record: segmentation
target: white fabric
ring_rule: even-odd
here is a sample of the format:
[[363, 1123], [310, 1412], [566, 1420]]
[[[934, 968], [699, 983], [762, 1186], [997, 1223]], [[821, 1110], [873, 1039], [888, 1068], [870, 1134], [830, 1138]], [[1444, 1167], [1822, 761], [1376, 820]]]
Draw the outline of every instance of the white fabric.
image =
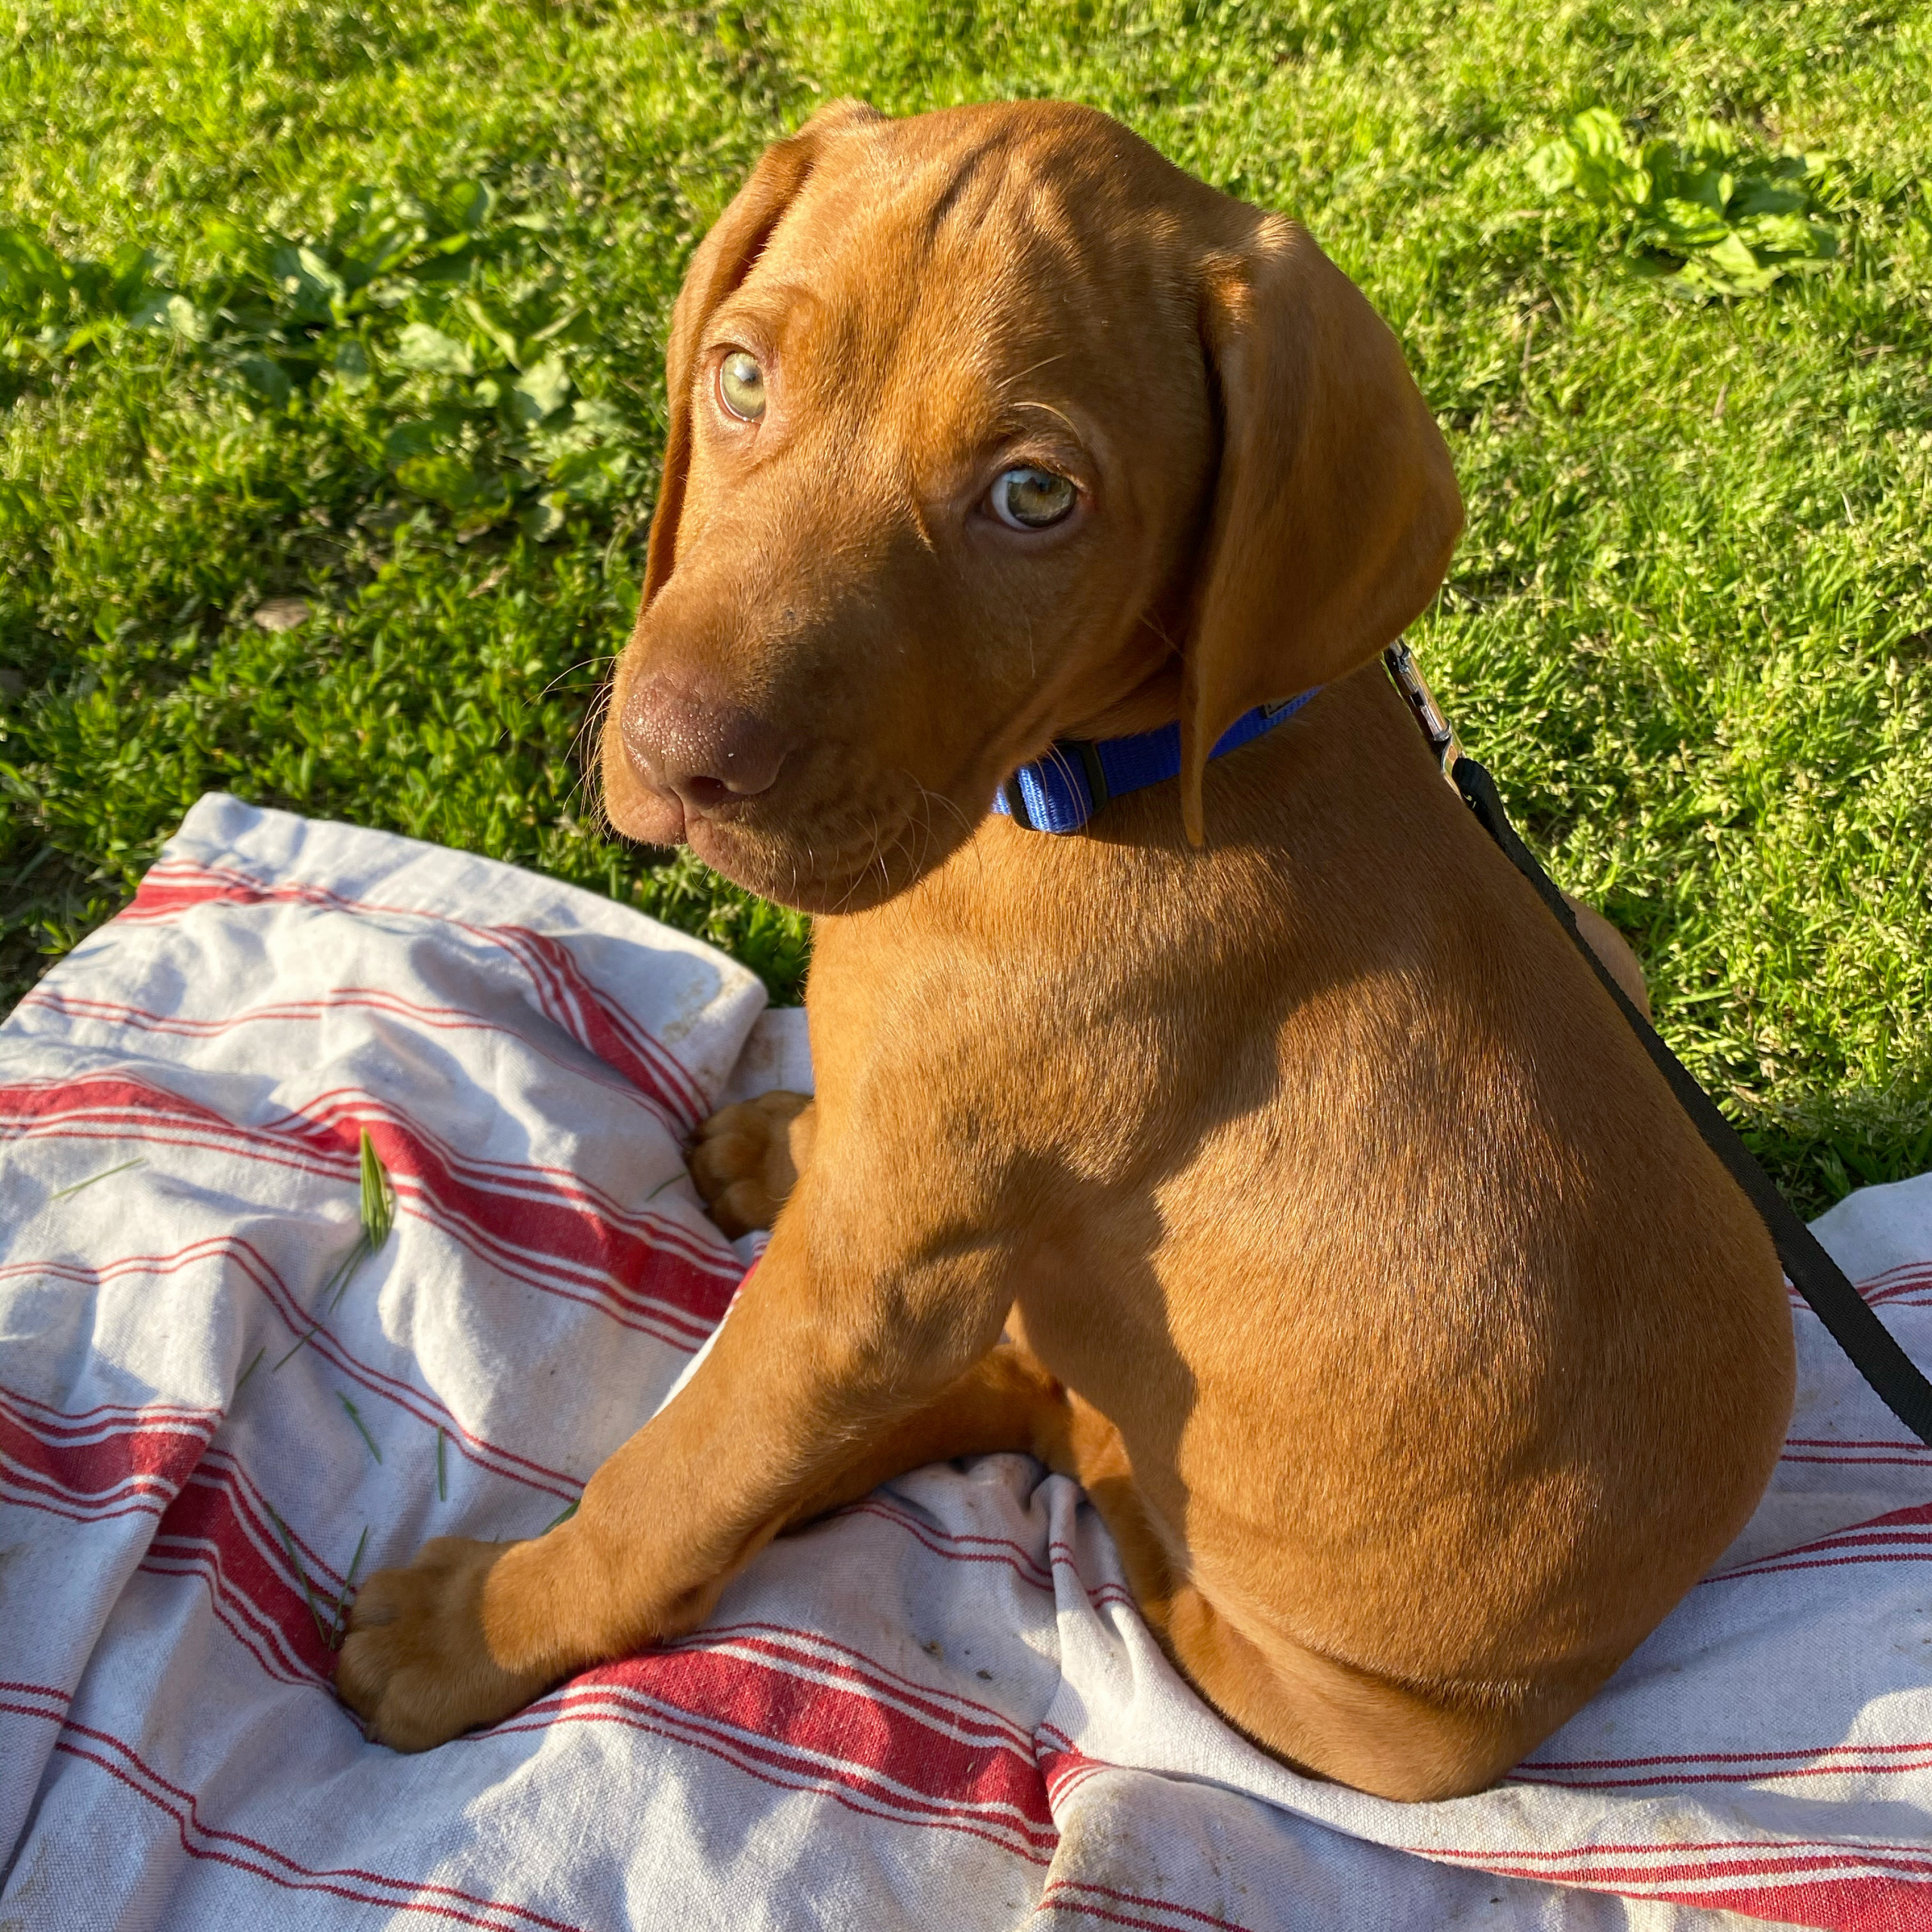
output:
[[[710, 1229], [681, 1174], [678, 1140], [722, 1093], [808, 1078], [795, 1018], [771, 1016], [752, 977], [706, 948], [598, 899], [486, 861], [211, 798], [198, 804], [128, 911], [61, 963], [0, 1030], [0, 1854], [7, 1927], [703, 1927], [1006, 1928], [1027, 1922], [1151, 1928], [1675, 1927], [1764, 1921], [1845, 1928], [1932, 1927], [1932, 1466], [1801, 1310], [1800, 1411], [1774, 1488], [1742, 1543], [1588, 1709], [1497, 1790], [1457, 1803], [1405, 1808], [1295, 1777], [1242, 1743], [1175, 1678], [1137, 1620], [1106, 1537], [1075, 1487], [1016, 1456], [919, 1471], [760, 1557], [696, 1636], [583, 1675], [495, 1729], [413, 1758], [368, 1744], [328, 1688], [336, 1599], [365, 1525], [362, 1571], [404, 1561], [427, 1536], [535, 1534], [659, 1401], [724, 1307], [746, 1262]], [[1859, 1194], [1820, 1224], [1910, 1349], [1932, 1361], [1932, 1177]], [[329, 1303], [323, 1290], [357, 1229], [357, 1144], [367, 1126], [395, 1184], [396, 1233]]]

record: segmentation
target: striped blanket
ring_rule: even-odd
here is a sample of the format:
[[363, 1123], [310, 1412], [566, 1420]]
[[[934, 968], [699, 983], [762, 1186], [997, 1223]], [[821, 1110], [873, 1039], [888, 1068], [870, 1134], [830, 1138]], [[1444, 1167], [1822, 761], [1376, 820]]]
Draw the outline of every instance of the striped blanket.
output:
[[[711, 1229], [683, 1176], [679, 1142], [722, 1095], [809, 1081], [796, 1016], [768, 1014], [758, 983], [713, 951], [609, 903], [487, 861], [214, 798], [198, 804], [126, 912], [58, 965], [0, 1029], [0, 1923], [9, 1927], [747, 1928], [1278, 1927], [1932, 1926], [1932, 1455], [1906, 1438], [1799, 1308], [1800, 1407], [1774, 1490], [1741, 1541], [1586, 1710], [1494, 1792], [1408, 1808], [1296, 1777], [1244, 1744], [1179, 1681], [1138, 1621], [1109, 1541], [1075, 1487], [1017, 1456], [920, 1470], [762, 1555], [693, 1636], [583, 1674], [496, 1728], [412, 1758], [369, 1744], [328, 1688], [351, 1577], [405, 1559], [430, 1535], [537, 1535], [662, 1398], [725, 1308], [752, 1256]], [[1932, 1361], [1932, 1177], [1861, 1193], [1823, 1218], [1820, 1232], [1921, 1361]], [[395, 1232], [357, 1267], [358, 1150], [365, 1131], [394, 1187]]]

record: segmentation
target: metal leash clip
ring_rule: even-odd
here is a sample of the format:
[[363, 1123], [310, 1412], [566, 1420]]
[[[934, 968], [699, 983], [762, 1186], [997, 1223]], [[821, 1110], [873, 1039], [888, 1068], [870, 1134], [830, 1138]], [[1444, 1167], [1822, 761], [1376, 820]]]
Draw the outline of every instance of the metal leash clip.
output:
[[1384, 666], [1410, 708], [1438, 761], [1444, 780], [1460, 792], [1453, 774], [1455, 765], [1465, 755], [1455, 732], [1439, 707], [1406, 644], [1398, 640], [1383, 653]]

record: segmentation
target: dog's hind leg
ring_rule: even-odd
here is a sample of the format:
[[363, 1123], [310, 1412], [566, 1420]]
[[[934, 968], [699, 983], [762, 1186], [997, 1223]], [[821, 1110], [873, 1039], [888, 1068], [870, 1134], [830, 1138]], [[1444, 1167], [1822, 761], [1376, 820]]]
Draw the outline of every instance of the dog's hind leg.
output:
[[1457, 1795], [1485, 1787], [1587, 1696], [1595, 1681], [1550, 1687], [1558, 1710], [1529, 1687], [1498, 1686], [1487, 1697], [1432, 1697], [1278, 1638], [1251, 1641], [1218, 1608], [1198, 1582], [1177, 1569], [1143, 1500], [1120, 1433], [1103, 1414], [1054, 1378], [1025, 1346], [1004, 1342], [921, 1410], [893, 1426], [788, 1516], [786, 1527], [797, 1527], [910, 1469], [963, 1455], [1018, 1450], [1079, 1481], [1109, 1528], [1139, 1609], [1170, 1659], [1210, 1701], [1260, 1746], [1298, 1770], [1335, 1778], [1386, 1797], [1414, 1800]]
[[1566, 893], [1564, 897], [1575, 918], [1580, 935], [1631, 1001], [1647, 1018], [1651, 1014], [1645, 977], [1634, 951], [1623, 934], [1598, 911]]
[[1609, 1669], [1553, 1674], [1549, 1681], [1413, 1687], [1314, 1651], [1275, 1632], [1249, 1636], [1192, 1580], [1174, 1591], [1161, 1633], [1168, 1654], [1211, 1703], [1261, 1747], [1297, 1770], [1337, 1780], [1377, 1796], [1402, 1801], [1431, 1801], [1484, 1789], [1588, 1699]]

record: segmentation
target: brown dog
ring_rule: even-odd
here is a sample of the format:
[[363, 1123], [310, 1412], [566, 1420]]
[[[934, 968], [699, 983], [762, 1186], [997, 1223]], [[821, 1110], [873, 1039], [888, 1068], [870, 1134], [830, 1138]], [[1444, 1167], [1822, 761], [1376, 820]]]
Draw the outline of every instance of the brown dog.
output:
[[[697, 251], [674, 316], [667, 458], [638, 628], [619, 666], [604, 768], [614, 823], [819, 915], [809, 1011], [818, 1093], [722, 1117], [695, 1163], [724, 1220], [760, 1221], [786, 1198], [758, 1275], [687, 1390], [596, 1474], [567, 1527], [509, 1546], [441, 1541], [362, 1589], [339, 1682], [380, 1739], [415, 1749], [505, 1715], [568, 1672], [698, 1624], [727, 1580], [775, 1534], [923, 1460], [1020, 1447], [1081, 1478], [1115, 1534], [1140, 1603], [1177, 1663], [1235, 1724], [1291, 1763], [1395, 1798], [1466, 1793], [1496, 1778], [1599, 1687], [1746, 1521], [1776, 1457], [1792, 1392], [1792, 1328], [1770, 1241], [1564, 936], [1445, 786], [1375, 657], [1433, 595], [1461, 521], [1447, 452], [1388, 330], [1300, 228], [1205, 189], [1097, 112], [1032, 104], [962, 109], [898, 122], [840, 106], [773, 148]], [[1078, 836], [1032, 832], [986, 811], [1000, 782], [1057, 740], [1128, 734], [1180, 719], [1183, 775], [1113, 802]], [[1321, 685], [1294, 721], [1218, 760], [1208, 750], [1242, 712]]]

